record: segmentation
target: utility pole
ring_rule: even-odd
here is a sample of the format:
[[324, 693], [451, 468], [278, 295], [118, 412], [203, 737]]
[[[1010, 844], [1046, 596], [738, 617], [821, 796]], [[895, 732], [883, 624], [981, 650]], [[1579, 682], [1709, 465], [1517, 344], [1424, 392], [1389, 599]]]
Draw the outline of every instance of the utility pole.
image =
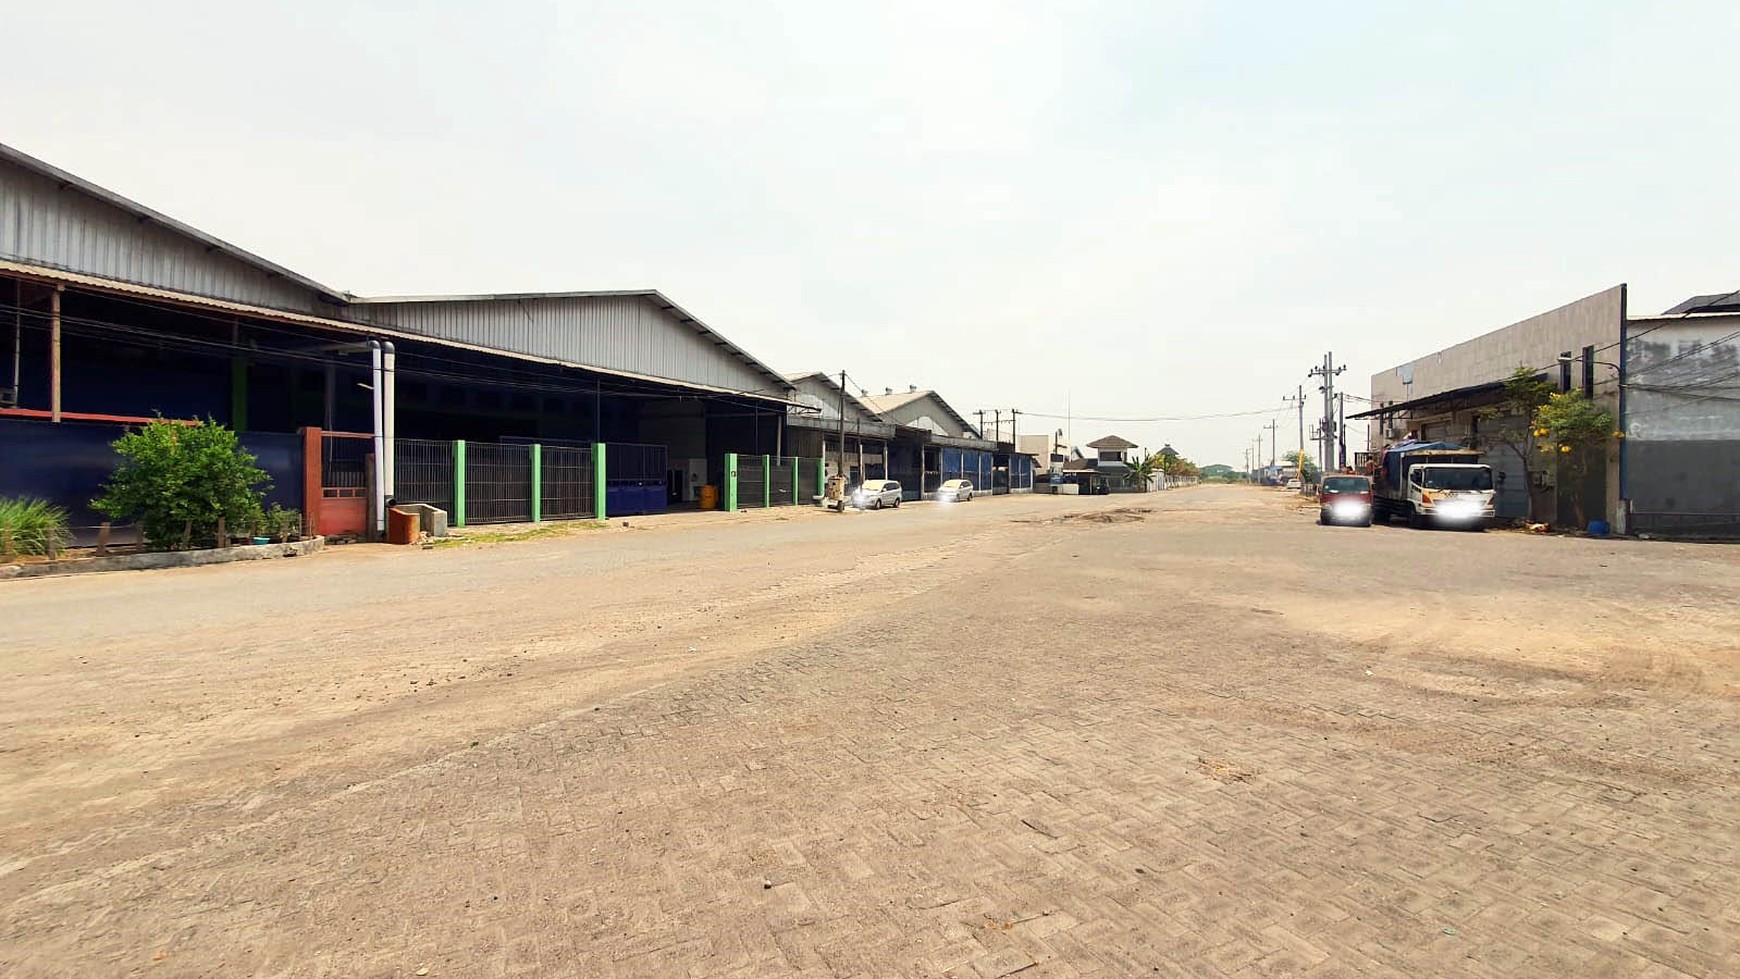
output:
[[1337, 393], [1337, 408], [1338, 418], [1337, 427], [1338, 449], [1338, 468], [1347, 469], [1347, 437], [1345, 409], [1346, 393]]
[[983, 422], [984, 410], [981, 409], [976, 411], [976, 413], [978, 420], [978, 430], [981, 437], [982, 437], [984, 430]]
[[1277, 421], [1272, 419], [1268, 427], [1270, 434], [1270, 466], [1273, 467], [1277, 464], [1277, 454], [1278, 438], [1277, 431], [1278, 425]]
[[994, 441], [1001, 441], [1001, 409], [993, 409], [994, 428], [995, 432]]
[[1320, 463], [1321, 468], [1327, 471], [1334, 463], [1336, 443], [1336, 424], [1334, 378], [1345, 370], [1345, 366], [1335, 366], [1332, 352], [1325, 354], [1323, 366], [1310, 369], [1308, 376], [1322, 377], [1323, 407], [1324, 411], [1320, 431], [1322, 437]]
[[1285, 396], [1282, 400], [1296, 404], [1298, 416], [1298, 455], [1296, 459], [1296, 471], [1299, 479], [1303, 484], [1303, 450], [1305, 443], [1305, 428], [1304, 419], [1305, 397], [1303, 393], [1303, 386], [1299, 385], [1295, 396]]
[[[840, 450], [838, 475], [846, 477], [846, 430], [845, 407], [847, 375], [843, 369], [840, 373], [839, 428]], [[845, 505], [843, 501], [840, 505], [840, 512], [844, 512]]]

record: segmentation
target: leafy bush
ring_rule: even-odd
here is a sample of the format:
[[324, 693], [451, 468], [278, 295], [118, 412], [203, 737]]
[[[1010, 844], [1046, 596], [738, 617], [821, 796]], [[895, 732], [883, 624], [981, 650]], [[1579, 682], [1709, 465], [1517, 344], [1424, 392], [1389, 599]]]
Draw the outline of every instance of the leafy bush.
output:
[[294, 536], [300, 536], [302, 532], [302, 516], [299, 511], [286, 509], [279, 504], [275, 504], [263, 514], [257, 525], [257, 535], [264, 536], [283, 542]]
[[254, 526], [261, 515], [262, 492], [270, 486], [268, 474], [255, 466], [255, 458], [240, 447], [234, 432], [213, 421], [185, 424], [158, 419], [122, 436], [112, 445], [122, 459], [92, 507], [113, 518], [137, 520], [148, 546], [160, 549], [183, 548], [216, 540], [221, 519], [228, 533], [240, 534]]
[[68, 512], [41, 499], [29, 498], [0, 498], [0, 558], [18, 555], [53, 555], [69, 546], [71, 539], [68, 527]]

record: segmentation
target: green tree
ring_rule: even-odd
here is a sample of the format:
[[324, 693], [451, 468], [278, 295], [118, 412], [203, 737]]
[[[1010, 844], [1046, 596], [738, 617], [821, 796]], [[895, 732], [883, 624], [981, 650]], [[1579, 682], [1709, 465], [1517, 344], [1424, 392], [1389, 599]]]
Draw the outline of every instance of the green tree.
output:
[[1558, 457], [1561, 487], [1567, 478], [1570, 483], [1570, 497], [1579, 528], [1587, 526], [1584, 504], [1584, 481], [1595, 458], [1604, 458], [1603, 448], [1611, 441], [1624, 436], [1616, 430], [1616, 420], [1612, 412], [1596, 404], [1578, 390], [1554, 394], [1535, 412], [1532, 436], [1537, 440], [1538, 453]]
[[1161, 457], [1157, 455], [1149, 455], [1142, 458], [1125, 461], [1126, 471], [1126, 480], [1132, 485], [1141, 488], [1145, 493], [1151, 485], [1154, 474], [1159, 470]]
[[[1535, 420], [1538, 412], [1553, 397], [1553, 385], [1539, 378], [1535, 369], [1519, 365], [1505, 381], [1501, 401], [1478, 412], [1479, 417], [1488, 424], [1482, 426], [1481, 437], [1484, 442], [1510, 450], [1521, 462], [1525, 475], [1538, 469], [1534, 464], [1535, 432], [1539, 427]], [[1532, 523], [1535, 518], [1532, 491], [1525, 486], [1528, 520]]]
[[1302, 469], [1304, 483], [1317, 483], [1321, 475], [1321, 470], [1308, 452], [1302, 453], [1297, 450], [1289, 450], [1284, 454], [1283, 459], [1287, 465], [1297, 471]]
[[271, 486], [268, 474], [255, 465], [255, 458], [240, 447], [235, 433], [213, 421], [184, 424], [159, 418], [122, 436], [112, 446], [122, 458], [92, 506], [116, 520], [137, 520], [148, 546], [161, 549], [183, 548], [217, 538], [220, 520], [228, 533], [247, 533], [260, 517], [263, 491]]

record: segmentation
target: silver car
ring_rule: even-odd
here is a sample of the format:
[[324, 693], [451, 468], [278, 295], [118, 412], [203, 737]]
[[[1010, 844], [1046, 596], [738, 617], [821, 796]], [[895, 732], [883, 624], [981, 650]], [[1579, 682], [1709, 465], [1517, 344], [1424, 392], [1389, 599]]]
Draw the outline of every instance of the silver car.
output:
[[886, 506], [898, 508], [901, 502], [902, 489], [899, 481], [870, 479], [863, 482], [851, 494], [852, 504], [859, 509], [877, 510]]
[[944, 482], [938, 492], [938, 502], [961, 502], [970, 501], [974, 494], [974, 488], [971, 480], [961, 479], [952, 479]]

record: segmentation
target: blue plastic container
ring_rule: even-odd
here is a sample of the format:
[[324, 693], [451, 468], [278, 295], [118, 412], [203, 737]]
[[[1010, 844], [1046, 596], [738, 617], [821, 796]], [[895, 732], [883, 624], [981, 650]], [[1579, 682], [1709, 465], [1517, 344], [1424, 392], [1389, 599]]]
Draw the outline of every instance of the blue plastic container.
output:
[[1610, 530], [1609, 524], [1605, 521], [1599, 520], [1595, 520], [1588, 523], [1588, 533], [1593, 536], [1605, 536], [1609, 534]]

